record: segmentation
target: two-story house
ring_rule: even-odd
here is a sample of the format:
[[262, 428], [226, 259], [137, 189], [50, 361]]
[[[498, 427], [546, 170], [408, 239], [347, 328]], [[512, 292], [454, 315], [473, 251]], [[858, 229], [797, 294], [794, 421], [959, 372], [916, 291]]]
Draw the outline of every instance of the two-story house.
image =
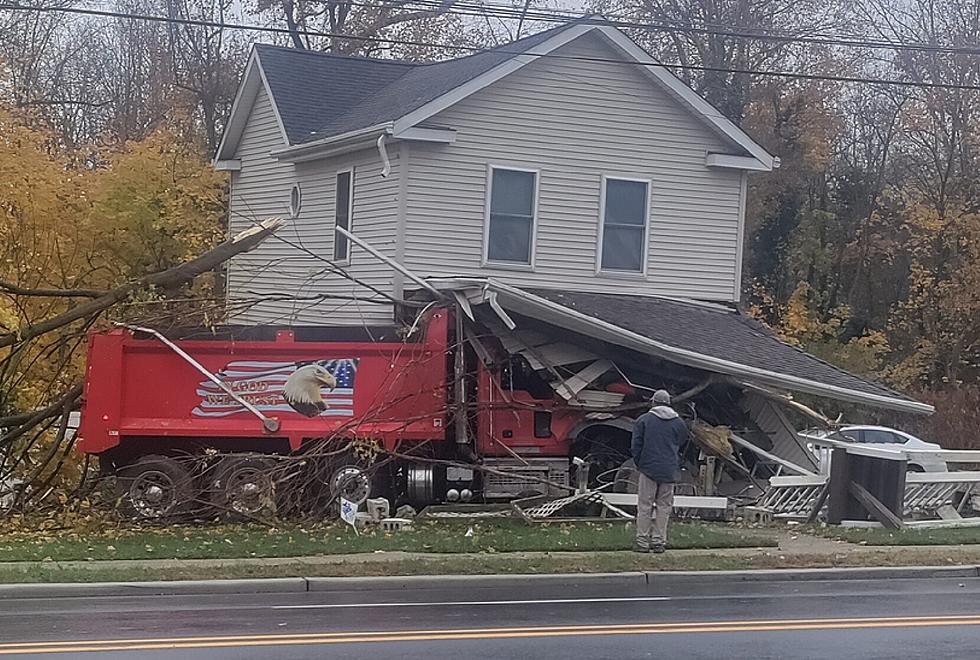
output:
[[[215, 163], [231, 173], [229, 226], [233, 233], [272, 215], [291, 219], [279, 236], [229, 264], [227, 289], [240, 323], [391, 326], [394, 300], [420, 285], [384, 259], [457, 295], [459, 300], [548, 322], [573, 332], [675, 363], [745, 382], [892, 409], [927, 412], [930, 407], [835, 368], [779, 341], [768, 329], [738, 314], [748, 176], [777, 168], [779, 161], [615, 27], [585, 20], [564, 25], [501, 47], [443, 62], [424, 64], [343, 56], [259, 45], [252, 53]], [[339, 226], [367, 244], [377, 255], [335, 230]]]

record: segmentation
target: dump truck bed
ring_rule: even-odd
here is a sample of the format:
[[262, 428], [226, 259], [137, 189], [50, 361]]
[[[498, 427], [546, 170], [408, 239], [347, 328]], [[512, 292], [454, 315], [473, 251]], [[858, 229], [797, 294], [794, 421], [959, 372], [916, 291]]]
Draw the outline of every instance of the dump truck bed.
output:
[[[292, 330], [278, 330], [274, 340], [193, 339], [174, 342], [180, 352], [155, 337], [121, 329], [91, 335], [78, 449], [98, 455], [123, 443], [158, 438], [220, 438], [233, 444], [236, 439], [287, 441], [291, 449], [298, 449], [307, 440], [332, 436], [377, 438], [390, 448], [400, 440], [445, 440], [448, 327], [446, 310], [435, 310], [427, 315], [419, 341], [393, 342], [300, 341]], [[330, 372], [337, 384], [319, 391], [327, 408], [312, 418], [300, 413], [282, 395], [287, 380], [296, 370], [308, 365], [319, 365]], [[223, 385], [213, 382], [193, 362], [217, 377]], [[245, 402], [275, 424], [268, 424], [241, 402]]]

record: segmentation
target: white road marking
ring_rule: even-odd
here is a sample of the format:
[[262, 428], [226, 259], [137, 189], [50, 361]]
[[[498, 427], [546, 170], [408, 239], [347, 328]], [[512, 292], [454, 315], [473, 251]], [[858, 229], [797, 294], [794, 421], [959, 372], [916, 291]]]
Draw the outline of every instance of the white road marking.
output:
[[602, 598], [560, 599], [520, 600], [464, 601], [384, 603], [317, 604], [271, 606], [271, 609], [324, 609], [357, 608], [408, 607], [435, 606], [451, 606], [455, 605], [468, 606], [510, 605], [547, 604], [600, 603], [607, 602], [643, 602], [666, 601], [675, 600], [671, 597], [610, 597]]

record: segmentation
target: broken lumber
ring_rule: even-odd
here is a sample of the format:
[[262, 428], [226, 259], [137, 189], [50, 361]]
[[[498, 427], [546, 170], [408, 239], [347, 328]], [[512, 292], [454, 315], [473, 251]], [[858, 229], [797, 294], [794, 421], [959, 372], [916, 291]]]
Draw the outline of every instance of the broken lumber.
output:
[[756, 445], [732, 433], [729, 437], [729, 441], [785, 468], [797, 474], [806, 476], [815, 475], [816, 473], [794, 463], [762, 449]]
[[877, 521], [881, 523], [884, 527], [892, 529], [901, 529], [905, 526], [904, 521], [861, 485], [852, 481], [848, 485], [848, 490]]

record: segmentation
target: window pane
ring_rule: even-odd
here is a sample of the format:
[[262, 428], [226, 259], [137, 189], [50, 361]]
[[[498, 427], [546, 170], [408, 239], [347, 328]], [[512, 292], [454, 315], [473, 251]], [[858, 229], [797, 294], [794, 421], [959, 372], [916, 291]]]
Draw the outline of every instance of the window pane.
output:
[[869, 443], [884, 444], [896, 442], [895, 437], [890, 432], [872, 429], [868, 429], [863, 431], [865, 437], [865, 441]]
[[644, 245], [644, 228], [640, 226], [608, 226], [604, 227], [601, 269], [642, 272], [642, 260]]
[[492, 213], [490, 217], [488, 256], [488, 261], [498, 261], [530, 264], [530, 253], [532, 218], [525, 216], [496, 214]]
[[605, 224], [626, 224], [643, 226], [646, 222], [646, 205], [647, 183], [641, 182], [606, 179], [605, 213]]
[[531, 245], [534, 215], [536, 173], [501, 169], [494, 169], [492, 173], [491, 190], [489, 236], [487, 250], [488, 261], [508, 262], [526, 264], [531, 264]]
[[531, 172], [525, 172], [495, 169], [493, 173], [492, 186], [491, 213], [529, 216], [533, 216], [535, 174]]
[[[352, 172], [344, 172], [338, 174], [336, 180], [335, 213], [335, 224], [349, 231], [351, 224], [350, 212], [352, 189]], [[334, 260], [346, 260], [349, 256], [349, 246], [347, 237], [335, 232], [334, 241]]]

